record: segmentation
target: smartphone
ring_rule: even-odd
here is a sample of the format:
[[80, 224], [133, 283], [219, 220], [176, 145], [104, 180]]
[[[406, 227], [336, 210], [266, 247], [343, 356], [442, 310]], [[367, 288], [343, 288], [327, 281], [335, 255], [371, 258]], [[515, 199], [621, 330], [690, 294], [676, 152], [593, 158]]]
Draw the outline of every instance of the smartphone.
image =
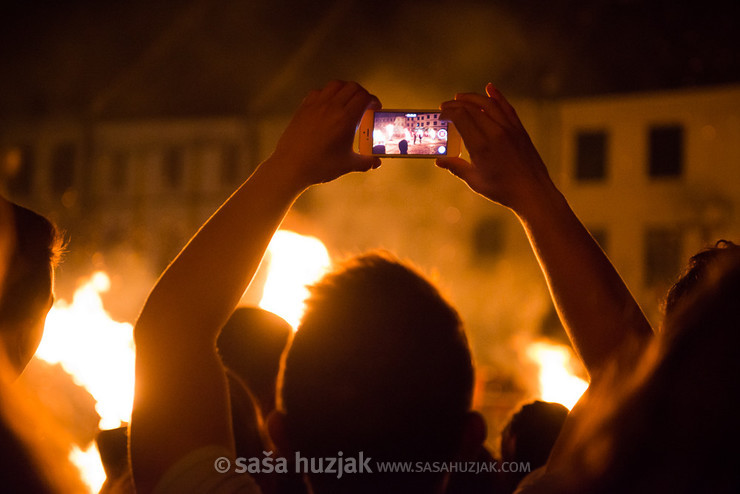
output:
[[433, 158], [443, 156], [457, 157], [460, 153], [461, 141], [460, 136], [451, 122], [439, 118], [441, 110], [411, 110], [386, 109], [374, 111], [370, 110], [364, 114], [357, 131], [358, 149], [360, 154], [382, 157], [407, 158]]

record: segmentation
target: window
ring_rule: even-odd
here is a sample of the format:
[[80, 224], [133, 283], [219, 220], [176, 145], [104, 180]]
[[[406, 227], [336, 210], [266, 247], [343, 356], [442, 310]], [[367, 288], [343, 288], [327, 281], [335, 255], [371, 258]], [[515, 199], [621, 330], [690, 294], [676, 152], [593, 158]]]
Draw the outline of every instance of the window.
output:
[[667, 285], [679, 274], [682, 264], [682, 240], [681, 231], [677, 228], [648, 228], [645, 233], [644, 259], [645, 267], [645, 286]]
[[681, 175], [683, 167], [683, 149], [684, 131], [681, 125], [652, 126], [649, 133], [649, 176], [654, 178], [669, 177], [677, 177]]
[[609, 239], [607, 230], [603, 228], [589, 228], [590, 233], [594, 239], [604, 252], [607, 252], [608, 248], [608, 241]]
[[243, 178], [240, 173], [240, 155], [238, 146], [234, 144], [225, 144], [222, 149], [220, 181], [222, 185], [232, 186]]
[[505, 245], [505, 230], [503, 221], [497, 217], [487, 217], [481, 219], [477, 224], [473, 232], [473, 241], [474, 253], [477, 259], [482, 260], [495, 258], [503, 252]]
[[52, 153], [51, 166], [51, 189], [53, 193], [61, 195], [74, 185], [75, 179], [75, 163], [77, 150], [74, 143], [68, 142], [57, 145]]
[[178, 148], [171, 148], [165, 154], [163, 166], [163, 175], [164, 183], [171, 188], [178, 188], [182, 185], [184, 176], [184, 154], [182, 149]]
[[21, 145], [11, 149], [6, 153], [4, 166], [4, 170], [8, 177], [8, 187], [11, 192], [18, 195], [27, 196], [31, 194], [33, 182], [33, 174], [35, 166], [35, 159], [33, 146], [28, 145]]
[[578, 180], [602, 180], [606, 178], [606, 166], [608, 142], [608, 137], [605, 131], [584, 131], [578, 133], [576, 137], [576, 158], [575, 175]]

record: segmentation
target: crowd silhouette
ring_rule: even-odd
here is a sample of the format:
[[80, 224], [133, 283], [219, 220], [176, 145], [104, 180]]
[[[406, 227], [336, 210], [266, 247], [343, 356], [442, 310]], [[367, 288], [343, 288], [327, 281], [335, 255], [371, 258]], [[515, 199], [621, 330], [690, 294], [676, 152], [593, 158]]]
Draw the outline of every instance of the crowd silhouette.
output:
[[[484, 94], [462, 93], [441, 104], [441, 117], [455, 124], [471, 158], [442, 157], [435, 162], [491, 202], [510, 209], [521, 223], [542, 270], [559, 317], [590, 378], [590, 388], [570, 413], [559, 405], [541, 402], [523, 404], [502, 433], [499, 459], [486, 448], [486, 420], [473, 408], [474, 364], [462, 319], [432, 281], [411, 263], [384, 251], [369, 252], [344, 261], [310, 288], [304, 316], [295, 335], [284, 320], [258, 309], [235, 309], [258, 268], [269, 241], [296, 199], [307, 189], [352, 172], [371, 173], [381, 160], [353, 152], [354, 131], [365, 110], [381, 108], [379, 100], [355, 82], [334, 81], [306, 95], [271, 154], [198, 231], [157, 280], [135, 324], [136, 390], [130, 427], [108, 438], [111, 477], [105, 492], [174, 493], [459, 493], [650, 493], [739, 492], [740, 478], [730, 451], [739, 438], [733, 379], [739, 372], [736, 353], [740, 345], [740, 247], [725, 239], [696, 254], [666, 297], [664, 320], [655, 332], [614, 267], [561, 195], [511, 104], [489, 83]], [[0, 486], [2, 492], [78, 492], [81, 488], [64, 455], [65, 439], [42, 421], [12, 384], [38, 347], [45, 317], [53, 301], [53, 273], [62, 246], [61, 235], [47, 219], [3, 199], [0, 203]], [[463, 465], [499, 462], [528, 462], [532, 471], [480, 475], [461, 470]], [[413, 471], [379, 471], [378, 462], [398, 462], [416, 467]]]

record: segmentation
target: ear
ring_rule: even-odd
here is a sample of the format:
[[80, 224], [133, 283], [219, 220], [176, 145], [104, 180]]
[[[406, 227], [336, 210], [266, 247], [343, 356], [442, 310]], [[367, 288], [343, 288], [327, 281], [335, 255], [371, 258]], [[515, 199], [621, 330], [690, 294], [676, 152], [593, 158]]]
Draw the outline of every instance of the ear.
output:
[[277, 449], [278, 454], [288, 457], [294, 453], [290, 446], [290, 442], [288, 438], [286, 426], [286, 418], [284, 412], [274, 409], [268, 414], [266, 421], [267, 430], [271, 440]]
[[487, 435], [487, 426], [485, 420], [481, 414], [476, 411], [469, 411], [466, 416], [463, 431], [460, 450], [460, 458], [463, 460], [474, 460], [479, 456]]

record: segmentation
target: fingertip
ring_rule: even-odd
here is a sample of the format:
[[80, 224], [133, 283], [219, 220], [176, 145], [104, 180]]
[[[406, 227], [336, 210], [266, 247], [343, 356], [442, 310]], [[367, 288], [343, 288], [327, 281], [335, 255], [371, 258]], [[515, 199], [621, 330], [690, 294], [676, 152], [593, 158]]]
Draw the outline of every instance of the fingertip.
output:
[[448, 162], [447, 158], [436, 158], [435, 161], [435, 166], [436, 166], [443, 169], [448, 169]]
[[369, 109], [375, 110], [379, 110], [382, 108], [382, 104], [379, 99], [379, 98], [372, 94], [370, 94], [371, 98], [371, 100], [368, 106]]
[[361, 171], [366, 171], [373, 170], [379, 168], [381, 164], [381, 160], [379, 157], [371, 156], [366, 156], [358, 155], [359, 159], [360, 159], [362, 164], [356, 168]]

